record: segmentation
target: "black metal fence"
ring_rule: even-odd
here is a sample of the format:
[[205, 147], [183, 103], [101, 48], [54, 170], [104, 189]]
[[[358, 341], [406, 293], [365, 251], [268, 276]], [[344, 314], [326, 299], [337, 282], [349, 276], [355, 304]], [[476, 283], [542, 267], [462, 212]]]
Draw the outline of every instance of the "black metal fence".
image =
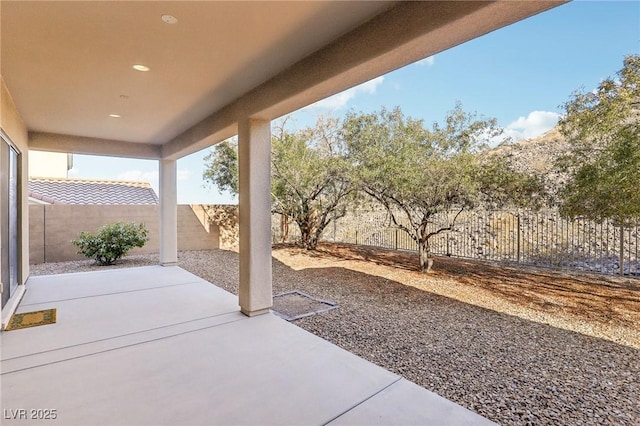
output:
[[[437, 255], [504, 262], [631, 276], [640, 276], [640, 227], [621, 227], [608, 222], [598, 223], [582, 219], [570, 220], [561, 217], [556, 212], [498, 211], [464, 212], [458, 219], [454, 230], [436, 235], [431, 240], [431, 249]], [[388, 216], [383, 212], [356, 212], [331, 225], [324, 231], [323, 240], [328, 241], [372, 246], [391, 249], [417, 251], [417, 245], [406, 232], [390, 225]], [[280, 241], [282, 234], [279, 219], [274, 221], [273, 233], [274, 241]], [[295, 223], [289, 226], [289, 240], [295, 240], [300, 237]]]

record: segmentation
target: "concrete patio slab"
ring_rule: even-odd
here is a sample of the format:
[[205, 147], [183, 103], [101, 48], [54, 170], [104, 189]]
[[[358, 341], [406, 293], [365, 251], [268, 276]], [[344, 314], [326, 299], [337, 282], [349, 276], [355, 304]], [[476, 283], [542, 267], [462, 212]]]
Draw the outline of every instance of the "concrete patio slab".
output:
[[402, 378], [369, 399], [328, 424], [333, 425], [352, 425], [356, 424], [372, 426], [381, 425], [391, 425], [418, 426], [428, 424], [438, 425], [445, 424], [462, 426], [479, 424], [478, 415], [415, 384]]
[[[53, 308], [58, 309], [57, 322], [54, 326], [39, 327], [21, 330], [20, 337], [13, 333], [7, 333], [3, 350], [3, 359], [10, 358], [117, 337], [126, 334], [134, 333], [225, 313], [237, 312], [237, 297], [189, 273], [176, 275], [180, 268], [155, 266], [142, 268], [149, 278], [145, 285], [138, 268], [131, 268], [131, 277], [119, 278], [123, 274], [105, 273], [68, 275], [64, 278], [56, 277], [50, 282], [40, 279], [34, 280], [34, 286], [29, 285], [25, 296], [17, 311], [18, 313]], [[73, 289], [78, 292], [78, 297], [74, 296]], [[65, 289], [68, 283], [71, 290]], [[50, 328], [55, 327], [55, 332]]]
[[[98, 295], [148, 289], [154, 289], [164, 286], [171, 286], [203, 281], [202, 279], [180, 268], [163, 268], [159, 266], [148, 266], [144, 267], [127, 268], [126, 279], [122, 279], [122, 269], [113, 269], [102, 271], [29, 277], [29, 291], [25, 296], [20, 304], [21, 308], [29, 305], [76, 298], [83, 298]], [[39, 291], [43, 287], [47, 291]]]
[[[126, 425], [335, 424], [492, 424], [485, 419], [291, 324], [271, 314], [250, 318], [240, 314], [236, 297], [177, 267], [147, 267], [57, 276], [32, 278], [19, 312], [55, 307], [58, 311], [58, 324], [1, 333], [1, 374], [2, 424]], [[38, 419], [33, 416], [46, 412], [32, 410], [55, 410], [55, 419]]]

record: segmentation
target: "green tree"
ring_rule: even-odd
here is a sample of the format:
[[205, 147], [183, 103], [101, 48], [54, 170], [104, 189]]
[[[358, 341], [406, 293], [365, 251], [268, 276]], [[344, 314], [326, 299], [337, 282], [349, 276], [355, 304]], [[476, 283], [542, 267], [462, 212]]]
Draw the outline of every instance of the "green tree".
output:
[[[275, 128], [272, 140], [272, 211], [292, 220], [299, 226], [301, 237], [301, 244], [308, 249], [315, 249], [324, 229], [333, 221], [345, 215], [347, 206], [355, 191], [349, 175], [351, 169], [344, 142], [341, 137], [339, 120], [329, 118], [320, 118], [314, 127], [292, 132], [285, 129], [286, 120], [282, 125]], [[203, 178], [212, 183], [222, 190], [227, 190], [234, 194], [238, 194], [237, 169], [237, 146], [228, 141], [217, 145], [205, 159], [207, 163]]]
[[227, 140], [216, 145], [204, 158], [206, 167], [203, 173], [203, 179], [207, 182], [217, 187], [221, 193], [225, 190], [237, 195], [239, 191], [238, 176], [238, 164], [237, 141]]
[[331, 222], [344, 216], [355, 190], [351, 176], [351, 167], [345, 145], [341, 136], [339, 120], [331, 118], [320, 118], [314, 128], [308, 128], [295, 132], [289, 132], [282, 126], [275, 132], [272, 151], [272, 183], [273, 211], [291, 219], [298, 225], [301, 235], [301, 244], [308, 249], [315, 249], [324, 230]]
[[344, 121], [344, 136], [356, 168], [357, 183], [362, 190], [385, 207], [394, 226], [405, 232], [415, 241], [419, 249], [419, 263], [421, 271], [429, 271], [434, 263], [429, 241], [434, 236], [453, 229], [462, 211], [490, 202], [495, 205], [503, 205], [509, 202], [528, 203], [536, 200], [541, 187], [537, 179], [509, 170], [504, 163], [489, 155], [479, 155], [486, 149], [486, 144], [501, 134], [495, 120], [478, 119], [475, 114], [465, 113], [459, 103], [454, 110], [449, 112], [443, 124], [434, 123], [431, 129], [425, 129], [423, 121], [404, 117], [399, 108], [389, 111], [385, 109], [371, 114], [349, 114]]
[[624, 68], [617, 73], [617, 78], [606, 78], [593, 92], [575, 92], [564, 106], [566, 113], [560, 122], [560, 131], [570, 143], [571, 148], [569, 154], [560, 158], [557, 166], [570, 174], [566, 186], [559, 191], [559, 205], [561, 213], [571, 218], [584, 217], [598, 221], [610, 219], [621, 225], [638, 223], [640, 217], [640, 55], [629, 55], [624, 60]]

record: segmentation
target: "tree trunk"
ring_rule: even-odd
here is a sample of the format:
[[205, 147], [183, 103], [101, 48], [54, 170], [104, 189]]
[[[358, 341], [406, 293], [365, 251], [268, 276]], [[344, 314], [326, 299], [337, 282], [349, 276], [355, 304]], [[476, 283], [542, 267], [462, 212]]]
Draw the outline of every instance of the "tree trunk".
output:
[[300, 227], [300, 231], [301, 235], [300, 236], [300, 243], [304, 248], [309, 249], [310, 249], [310, 239], [311, 237], [309, 232], [308, 229]]
[[301, 242], [304, 248], [308, 250], [315, 250], [317, 246], [318, 241], [315, 235], [316, 234], [308, 231], [301, 233]]
[[307, 217], [304, 221], [299, 222], [299, 226], [301, 235], [301, 244], [305, 249], [310, 250], [315, 250], [317, 245], [317, 238], [315, 234], [315, 228], [311, 222], [311, 219]]
[[430, 246], [428, 240], [424, 241], [421, 239], [418, 244], [419, 263], [421, 272], [425, 272], [427, 273], [431, 271], [433, 264], [433, 258], [430, 250]]
[[288, 242], [289, 238], [289, 218], [286, 214], [281, 214], [280, 231], [281, 229], [281, 242], [284, 243]]
[[314, 234], [310, 236], [307, 249], [312, 250], [316, 250], [318, 242], [318, 238]]
[[327, 224], [326, 222], [321, 222], [317, 215], [311, 215], [303, 221], [304, 226], [300, 226], [301, 234], [301, 242], [304, 248], [311, 250], [316, 250], [318, 244], [323, 231]]

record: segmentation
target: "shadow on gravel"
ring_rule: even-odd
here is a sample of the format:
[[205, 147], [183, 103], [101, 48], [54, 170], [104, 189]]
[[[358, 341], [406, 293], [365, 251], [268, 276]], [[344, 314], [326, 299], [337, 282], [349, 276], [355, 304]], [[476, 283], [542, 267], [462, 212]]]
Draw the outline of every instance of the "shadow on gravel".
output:
[[[542, 271], [538, 269], [522, 267], [510, 267], [480, 262], [438, 256], [434, 263], [434, 270], [428, 275], [436, 278], [451, 279], [464, 284], [484, 289], [509, 302], [547, 313], [562, 312], [587, 321], [596, 321], [603, 324], [617, 324], [640, 330], [640, 280], [592, 275], [574, 275], [553, 271]], [[365, 260], [376, 264], [414, 272], [418, 276], [422, 276], [418, 270], [416, 255], [413, 253], [342, 244], [322, 244], [316, 252], [308, 255], [329, 259], [334, 258], [345, 260]]]
[[[437, 295], [391, 280], [338, 266], [332, 267], [295, 270], [274, 258], [273, 263], [274, 294], [296, 289], [317, 297], [337, 302], [341, 307], [314, 316], [295, 320], [295, 324], [352, 352], [499, 423], [506, 425], [539, 424], [640, 424], [640, 350], [489, 310]], [[480, 287], [493, 289], [497, 296], [544, 305], [540, 300], [555, 294], [571, 294], [573, 286], [584, 309], [597, 309], [598, 304], [637, 304], [638, 291], [613, 282], [515, 270], [449, 259], [438, 259], [433, 277], [449, 278]], [[239, 262], [237, 253], [219, 250], [179, 252], [179, 266], [237, 295]], [[405, 254], [339, 249], [337, 262], [367, 255], [370, 261], [411, 271], [413, 258]], [[325, 246], [314, 256], [335, 256]], [[58, 265], [66, 272], [73, 272], [73, 265]], [[141, 257], [140, 262], [155, 262], [152, 257]]]
[[[297, 289], [316, 297], [337, 302], [341, 306], [330, 311], [297, 320], [293, 323], [352, 352], [503, 425], [542, 424], [566, 425], [581, 424], [640, 424], [640, 384], [640, 350], [467, 304], [377, 276], [339, 267], [341, 261], [365, 259], [378, 264], [393, 267], [422, 278], [415, 266], [416, 259], [411, 254], [358, 247], [322, 245], [318, 252], [305, 255], [334, 260], [335, 267], [295, 270], [277, 260], [273, 260], [273, 294]], [[638, 318], [638, 285], [611, 280], [516, 269], [446, 258], [437, 258], [433, 277], [447, 279], [492, 291], [497, 297], [545, 310], [571, 310], [585, 318], [601, 321], [629, 321], [631, 314]], [[238, 294], [238, 253], [223, 250], [178, 252], [179, 266], [228, 291]], [[75, 272], [74, 268], [95, 270], [85, 262], [70, 263], [63, 265], [41, 265], [43, 273]], [[157, 256], [141, 256], [119, 265], [157, 264]]]
[[[636, 424], [640, 418], [637, 402], [640, 392], [637, 379], [640, 375], [640, 351], [632, 348], [467, 304], [380, 277], [340, 267], [325, 267], [295, 270], [274, 258], [273, 263], [274, 294], [297, 289], [317, 297], [337, 302], [340, 307], [327, 312], [298, 320], [293, 323], [358, 355], [501, 424], [508, 425], [541, 424]], [[208, 273], [203, 278], [237, 293], [237, 254], [213, 252], [206, 261]]]

